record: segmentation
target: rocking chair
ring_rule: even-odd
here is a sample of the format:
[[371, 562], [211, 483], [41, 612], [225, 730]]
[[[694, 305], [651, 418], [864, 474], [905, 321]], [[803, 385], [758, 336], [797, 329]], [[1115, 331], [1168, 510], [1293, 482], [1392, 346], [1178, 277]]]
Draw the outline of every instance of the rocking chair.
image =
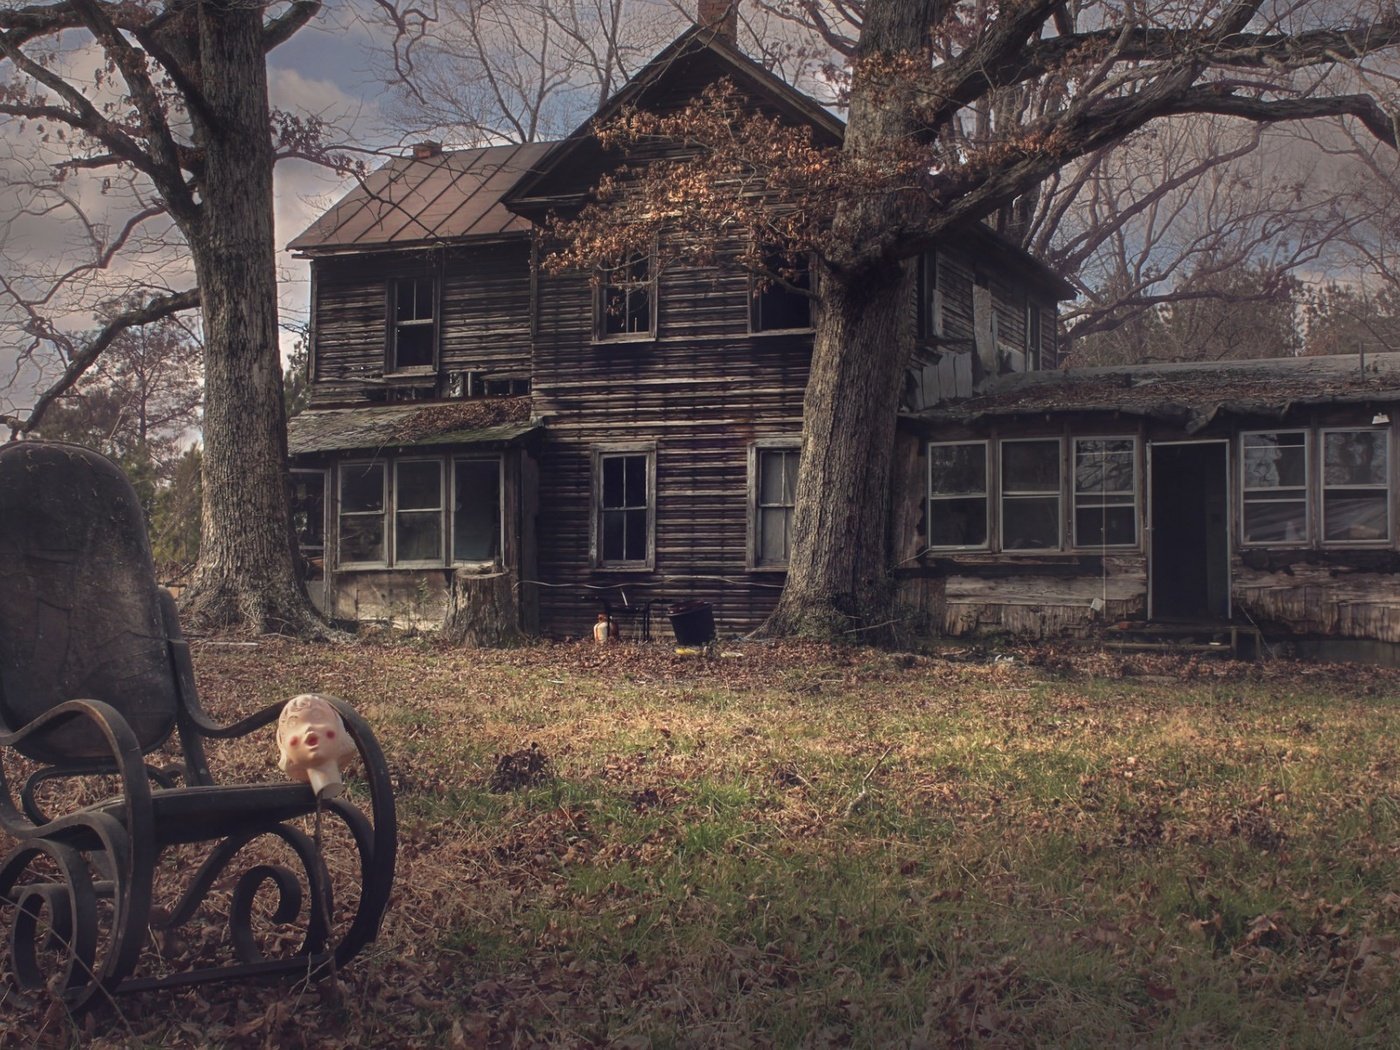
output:
[[[10, 970], [22, 992], [49, 990], [75, 1013], [121, 992], [279, 973], [314, 973], [347, 962], [377, 935], [394, 874], [397, 823], [387, 767], [369, 726], [341, 701], [331, 699], [357, 749], [361, 774], [348, 796], [318, 801], [308, 783], [216, 784], [208, 768], [203, 741], [243, 737], [279, 719], [280, 703], [227, 727], [216, 724], [199, 705], [190, 656], [170, 595], [157, 586], [140, 505], [130, 484], [111, 460], [78, 446], [30, 441], [0, 446], [0, 827], [13, 842], [0, 867], [0, 907], [9, 921]], [[337, 912], [319, 836], [323, 816], [339, 844], [352, 842], [359, 855], [354, 905]], [[210, 844], [171, 906], [154, 907], [162, 853]], [[207, 902], [216, 915], [227, 902], [227, 935], [203, 925], [189, 938], [179, 932]], [[151, 753], [177, 735], [180, 761], [158, 767]], [[113, 797], [47, 811], [93, 786]], [[363, 795], [367, 814], [351, 800]], [[271, 733], [259, 745], [271, 751]]]

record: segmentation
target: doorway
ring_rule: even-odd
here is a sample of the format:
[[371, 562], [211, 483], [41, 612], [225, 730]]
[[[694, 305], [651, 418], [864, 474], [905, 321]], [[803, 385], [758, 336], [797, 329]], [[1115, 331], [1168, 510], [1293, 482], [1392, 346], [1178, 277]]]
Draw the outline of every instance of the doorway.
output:
[[1224, 440], [1186, 443], [1155, 443], [1150, 446], [1151, 506], [1151, 543], [1149, 573], [1152, 618], [1160, 620], [1226, 620], [1229, 616], [1229, 564], [1227, 444]]

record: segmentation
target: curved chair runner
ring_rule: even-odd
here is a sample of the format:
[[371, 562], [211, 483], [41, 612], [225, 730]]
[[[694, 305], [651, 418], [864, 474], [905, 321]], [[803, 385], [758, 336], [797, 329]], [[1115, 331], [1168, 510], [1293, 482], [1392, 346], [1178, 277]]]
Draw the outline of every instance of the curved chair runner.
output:
[[[190, 657], [170, 595], [157, 586], [140, 506], [131, 485], [111, 461], [86, 449], [57, 443], [23, 442], [0, 446], [0, 759], [0, 825], [17, 843], [0, 866], [0, 899], [10, 923], [10, 969], [22, 990], [52, 989], [75, 1012], [113, 994], [154, 987], [313, 970], [347, 961], [376, 936], [393, 881], [397, 822], [386, 764], [369, 726], [341, 701], [332, 699], [358, 749], [370, 816], [345, 798], [324, 800], [322, 815], [342, 820], [358, 849], [360, 888], [357, 910], [333, 945], [331, 879], [311, 835], [290, 821], [315, 814], [318, 803], [307, 783], [215, 784], [208, 767], [202, 741], [242, 737], [277, 720], [282, 703], [222, 728], [207, 715], [198, 702]], [[228, 922], [232, 960], [223, 965], [143, 977], [136, 970], [150, 929], [176, 929], [192, 918], [212, 887], [233, 883]], [[162, 852], [169, 846], [209, 842], [211, 849], [172, 907], [153, 910], [153, 880]], [[52, 781], [97, 775], [119, 780], [119, 796], [53, 816], [39, 802], [39, 788]], [[254, 899], [261, 894], [275, 902], [271, 922], [300, 924], [305, 935], [294, 955], [263, 956], [254, 926]], [[301, 870], [242, 856], [245, 846], [270, 835], [295, 854]], [[182, 763], [158, 769], [146, 757], [177, 733]], [[7, 773], [18, 755], [29, 761], [17, 802]]]

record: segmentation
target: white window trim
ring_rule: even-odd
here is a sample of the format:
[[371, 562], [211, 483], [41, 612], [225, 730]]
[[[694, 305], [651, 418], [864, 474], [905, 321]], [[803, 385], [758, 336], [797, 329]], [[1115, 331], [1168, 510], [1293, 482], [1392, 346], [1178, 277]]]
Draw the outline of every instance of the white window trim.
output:
[[[1109, 550], [1118, 551], [1136, 550], [1141, 548], [1143, 536], [1141, 513], [1142, 482], [1143, 478], [1140, 443], [1137, 435], [1119, 434], [1087, 435], [1074, 435], [1071, 440], [1068, 468], [1069, 475], [1071, 540], [1074, 550], [1089, 551]], [[1078, 449], [1080, 442], [1091, 442], [1128, 441], [1132, 444], [1133, 481], [1131, 490], [1134, 538], [1131, 543], [1095, 543], [1081, 544], [1078, 535], [1079, 490], [1077, 484], [1077, 471]], [[1096, 494], [1102, 496], [1122, 496], [1122, 492], [1106, 492]], [[1129, 504], [1112, 504], [1104, 502], [1104, 508], [1112, 506], [1122, 507]]]
[[[338, 466], [336, 477], [336, 563], [338, 568], [354, 569], [371, 568], [386, 568], [390, 563], [390, 532], [388, 521], [390, 502], [389, 478], [391, 473], [388, 461], [377, 459], [373, 460], [354, 460], [342, 461]], [[348, 512], [343, 509], [344, 478], [347, 471], [357, 468], [377, 467], [381, 469], [381, 510], [377, 512], [383, 532], [382, 541], [384, 559], [367, 561], [348, 561], [343, 558], [343, 522], [346, 515], [367, 518], [375, 516], [375, 512], [355, 511]]]
[[[1391, 482], [1393, 477], [1391, 443], [1388, 426], [1337, 426], [1318, 429], [1318, 458], [1319, 468], [1316, 472], [1318, 492], [1317, 538], [1321, 546], [1346, 548], [1388, 546], [1392, 543], [1394, 532], [1394, 502]], [[1380, 485], [1328, 485], [1326, 479], [1326, 437], [1334, 433], [1360, 433], [1364, 432], [1385, 434], [1385, 482]], [[1386, 534], [1382, 537], [1352, 540], [1326, 539], [1326, 495], [1332, 489], [1364, 490], [1383, 493], [1386, 501]]]
[[[449, 503], [445, 514], [444, 543], [452, 547], [452, 566], [498, 566], [503, 563], [505, 544], [505, 490], [504, 457], [498, 454], [462, 455], [448, 457], [449, 480]], [[497, 520], [498, 551], [495, 559], [483, 560], [466, 560], [457, 558], [455, 547], [455, 509], [457, 505], [457, 464], [463, 462], [492, 462], [497, 466]]]
[[[1039, 437], [1007, 438], [999, 439], [996, 486], [997, 492], [999, 534], [998, 545], [999, 550], [1014, 554], [1063, 551], [1065, 543], [1065, 444], [1063, 436], [1043, 436]], [[1005, 507], [1008, 496], [1005, 485], [1004, 457], [1001, 450], [1008, 444], [1043, 443], [1056, 443], [1060, 482], [1055, 490], [1018, 491], [1010, 494], [1010, 500], [1055, 497], [1057, 509], [1057, 537], [1055, 545], [1048, 548], [1026, 547], [1008, 548], [1006, 544], [1004, 524], [1006, 516]]]
[[[391, 494], [392, 549], [390, 553], [390, 565], [396, 568], [440, 568], [445, 565], [448, 516], [444, 500], [443, 458], [439, 457], [411, 456], [393, 459], [393, 482]], [[438, 468], [438, 505], [436, 509], [439, 522], [439, 548], [437, 559], [419, 559], [404, 561], [398, 559], [398, 519], [401, 512], [399, 506], [399, 470], [404, 465], [413, 463], [435, 463]], [[433, 512], [433, 508], [409, 509], [401, 513], [425, 515]]]
[[[439, 335], [437, 327], [440, 313], [440, 288], [438, 278], [433, 275], [407, 275], [389, 278], [388, 341], [386, 367], [386, 374], [404, 376], [436, 374], [439, 357]], [[400, 285], [406, 281], [429, 281], [432, 291], [431, 317], [424, 319], [417, 319], [401, 322], [397, 320], [398, 301]], [[398, 340], [400, 327], [433, 327], [430, 364], [400, 366], [398, 360]]]
[[[1311, 546], [1315, 530], [1314, 498], [1312, 494], [1314, 473], [1313, 444], [1308, 429], [1297, 427], [1240, 431], [1238, 438], [1239, 489], [1239, 540], [1242, 547], [1272, 547], [1305, 548]], [[1304, 483], [1301, 487], [1304, 510], [1304, 525], [1303, 536], [1296, 540], [1249, 540], [1246, 533], [1245, 511], [1249, 492], [1279, 492], [1277, 487], [1260, 488], [1248, 486], [1247, 471], [1246, 440], [1251, 436], [1298, 434], [1303, 436], [1304, 464]], [[1297, 502], [1297, 496], [1286, 500], [1260, 500], [1256, 502]], [[1288, 491], [1296, 491], [1297, 487], [1289, 486]]]
[[[656, 478], [657, 446], [652, 442], [596, 445], [590, 450], [591, 468], [590, 533], [590, 566], [595, 569], [613, 572], [652, 572], [655, 566], [655, 551], [657, 496]], [[646, 511], [646, 556], [644, 561], [604, 561], [602, 557], [602, 499], [603, 493], [602, 466], [604, 459], [623, 455], [646, 455], [647, 504]]]
[[747, 534], [746, 567], [750, 572], [786, 572], [789, 563], [761, 563], [758, 556], [761, 548], [759, 502], [760, 486], [759, 472], [762, 452], [775, 450], [800, 451], [800, 438], [790, 437], [756, 439], [749, 444], [748, 451]]
[[[926, 531], [927, 549], [931, 551], [984, 551], [990, 549], [991, 537], [990, 522], [992, 477], [991, 441], [986, 439], [928, 442], [926, 449]], [[984, 484], [982, 493], [934, 494], [932, 473], [933, 469], [932, 449], [936, 448], [981, 445], [984, 455]], [[936, 545], [931, 542], [934, 503], [979, 498], [984, 502], [984, 541], [977, 545]]]

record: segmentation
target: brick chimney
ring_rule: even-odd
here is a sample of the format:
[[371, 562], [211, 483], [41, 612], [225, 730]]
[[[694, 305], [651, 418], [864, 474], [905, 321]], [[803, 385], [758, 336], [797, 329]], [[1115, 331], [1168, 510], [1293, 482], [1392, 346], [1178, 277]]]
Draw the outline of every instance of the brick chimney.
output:
[[697, 24], [703, 28], [714, 30], [717, 36], [732, 44], [737, 41], [737, 16], [738, 0], [698, 0]]
[[412, 155], [414, 159], [419, 160], [429, 159], [442, 153], [442, 143], [434, 141], [423, 141], [413, 145], [412, 150]]

